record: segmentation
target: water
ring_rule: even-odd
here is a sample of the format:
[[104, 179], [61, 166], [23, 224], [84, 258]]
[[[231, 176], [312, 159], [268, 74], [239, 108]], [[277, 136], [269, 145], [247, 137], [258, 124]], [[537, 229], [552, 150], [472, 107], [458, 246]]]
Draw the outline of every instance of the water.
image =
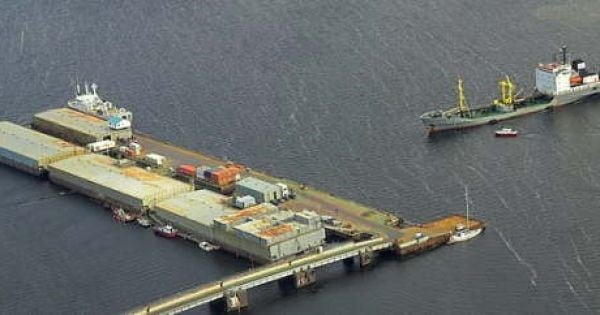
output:
[[[198, 2], [131, 1], [109, 5], [77, 1], [62, 2], [6, 1], [0, 5], [0, 70], [0, 118], [25, 123], [35, 112], [65, 104], [76, 77], [96, 81], [107, 98], [134, 110], [138, 129], [188, 147], [229, 158], [278, 175], [286, 176], [395, 213], [415, 222], [464, 211], [463, 188], [468, 184], [473, 214], [490, 225], [480, 239], [400, 262], [384, 261], [371, 271], [346, 273], [339, 264], [319, 271], [320, 285], [316, 293], [305, 292], [283, 297], [275, 284], [250, 291], [251, 314], [522, 313], [596, 313], [600, 311], [600, 213], [600, 166], [600, 99], [510, 122], [522, 134], [516, 139], [494, 139], [492, 126], [427, 139], [417, 118], [421, 112], [454, 102], [453, 88], [458, 75], [464, 78], [470, 103], [487, 102], [496, 91], [496, 80], [509, 73], [524, 90], [532, 89], [534, 65], [547, 59], [565, 42], [592, 66], [599, 63], [599, 5], [593, 0], [557, 1], [478, 1], [467, 4], [458, 0], [409, 1], [222, 1]], [[140, 228], [115, 224], [101, 207], [78, 195], [60, 195], [61, 188], [6, 167], [0, 167], [0, 240], [0, 304], [2, 313], [112, 313], [249, 267], [225, 253], [204, 253], [190, 244], [157, 238]], [[206, 307], [194, 311], [207, 314]]]

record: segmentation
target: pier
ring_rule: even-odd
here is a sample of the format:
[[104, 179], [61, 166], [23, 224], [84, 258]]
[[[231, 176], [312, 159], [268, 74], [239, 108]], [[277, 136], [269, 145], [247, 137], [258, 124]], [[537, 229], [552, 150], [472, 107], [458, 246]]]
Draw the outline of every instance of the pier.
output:
[[[53, 182], [98, 201], [115, 214], [120, 213], [125, 223], [140, 217], [149, 218], [155, 226], [172, 225], [179, 237], [201, 244], [210, 243], [241, 258], [246, 258], [263, 266], [221, 280], [201, 285], [131, 310], [132, 314], [148, 314], [177, 313], [211, 302], [223, 303], [229, 311], [238, 310], [248, 305], [247, 290], [274, 281], [290, 281], [297, 289], [316, 282], [316, 268], [341, 261], [352, 264], [357, 257], [360, 267], [371, 266], [379, 252], [386, 251], [401, 257], [418, 254], [447, 244], [459, 228], [484, 229], [484, 222], [453, 214], [421, 224], [408, 224], [391, 212], [367, 206], [292, 180], [272, 176], [237, 163], [178, 146], [137, 131], [115, 131], [100, 118], [65, 108], [37, 114], [32, 129], [7, 122], [0, 122], [0, 162], [37, 176], [47, 177]], [[233, 192], [198, 185], [198, 170], [226, 170], [231, 164], [238, 168], [236, 177], [225, 183]], [[253, 189], [240, 185], [246, 178], [272, 191], [257, 192], [258, 202], [239, 206], [236, 192], [254, 193]], [[191, 166], [192, 175], [182, 176], [174, 168], [175, 164]], [[102, 150], [93, 149], [102, 142], [113, 146]], [[329, 243], [331, 237], [344, 240], [340, 243]], [[282, 194], [289, 190], [294, 196]]]
[[261, 267], [217, 281], [196, 287], [139, 307], [127, 312], [129, 314], [175, 314], [218, 300], [224, 300], [227, 311], [238, 310], [248, 305], [247, 290], [264, 284], [291, 277], [295, 287], [299, 288], [314, 283], [316, 279], [315, 270], [320, 267], [343, 260], [358, 258], [360, 265], [364, 267], [372, 263], [373, 253], [392, 248], [392, 243], [382, 238], [346, 244], [296, 259], [275, 263]]

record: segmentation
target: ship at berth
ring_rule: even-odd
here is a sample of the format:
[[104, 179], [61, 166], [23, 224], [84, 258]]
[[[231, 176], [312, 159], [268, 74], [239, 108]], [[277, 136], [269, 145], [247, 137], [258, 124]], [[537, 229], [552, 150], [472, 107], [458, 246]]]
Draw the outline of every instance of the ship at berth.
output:
[[574, 103], [582, 99], [600, 93], [600, 82], [598, 73], [588, 72], [585, 62], [579, 58], [569, 63], [566, 46], [562, 46], [560, 61], [547, 64], [539, 64], [535, 70], [535, 76], [536, 86], [534, 92], [529, 96], [520, 98], [515, 93], [515, 84], [507, 77], [499, 82], [500, 92], [500, 98], [495, 100], [489, 105], [472, 108], [467, 104], [462, 80], [458, 80], [458, 103], [456, 107], [446, 110], [436, 110], [427, 112], [420, 116], [421, 121], [430, 133], [447, 130], [453, 130], [490, 124], [528, 114], [551, 109], [555, 107]]

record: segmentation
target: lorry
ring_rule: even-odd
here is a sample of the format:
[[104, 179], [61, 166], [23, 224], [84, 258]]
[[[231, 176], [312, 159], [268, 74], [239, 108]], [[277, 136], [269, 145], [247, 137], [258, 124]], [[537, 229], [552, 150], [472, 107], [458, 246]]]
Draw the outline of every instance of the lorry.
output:
[[150, 166], [155, 167], [161, 167], [165, 164], [166, 157], [163, 156], [155, 153], [150, 153], [146, 155], [145, 155], [143, 159], [144, 162]]

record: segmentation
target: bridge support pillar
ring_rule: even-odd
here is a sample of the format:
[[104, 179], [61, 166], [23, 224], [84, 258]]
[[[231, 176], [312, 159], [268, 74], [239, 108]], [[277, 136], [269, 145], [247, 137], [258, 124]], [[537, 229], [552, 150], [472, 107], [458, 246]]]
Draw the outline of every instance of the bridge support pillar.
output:
[[224, 296], [226, 312], [240, 311], [242, 309], [248, 307], [248, 295], [247, 290], [239, 290], [235, 291], [230, 291], [226, 292]]
[[361, 268], [365, 268], [371, 266], [375, 261], [375, 254], [372, 250], [368, 249], [363, 252], [359, 252], [359, 264]]
[[296, 272], [295, 272], [293, 277], [294, 279], [294, 284], [296, 288], [301, 288], [315, 283], [317, 279], [316, 277], [316, 273], [314, 269], [306, 269], [308, 270], [304, 270]]

